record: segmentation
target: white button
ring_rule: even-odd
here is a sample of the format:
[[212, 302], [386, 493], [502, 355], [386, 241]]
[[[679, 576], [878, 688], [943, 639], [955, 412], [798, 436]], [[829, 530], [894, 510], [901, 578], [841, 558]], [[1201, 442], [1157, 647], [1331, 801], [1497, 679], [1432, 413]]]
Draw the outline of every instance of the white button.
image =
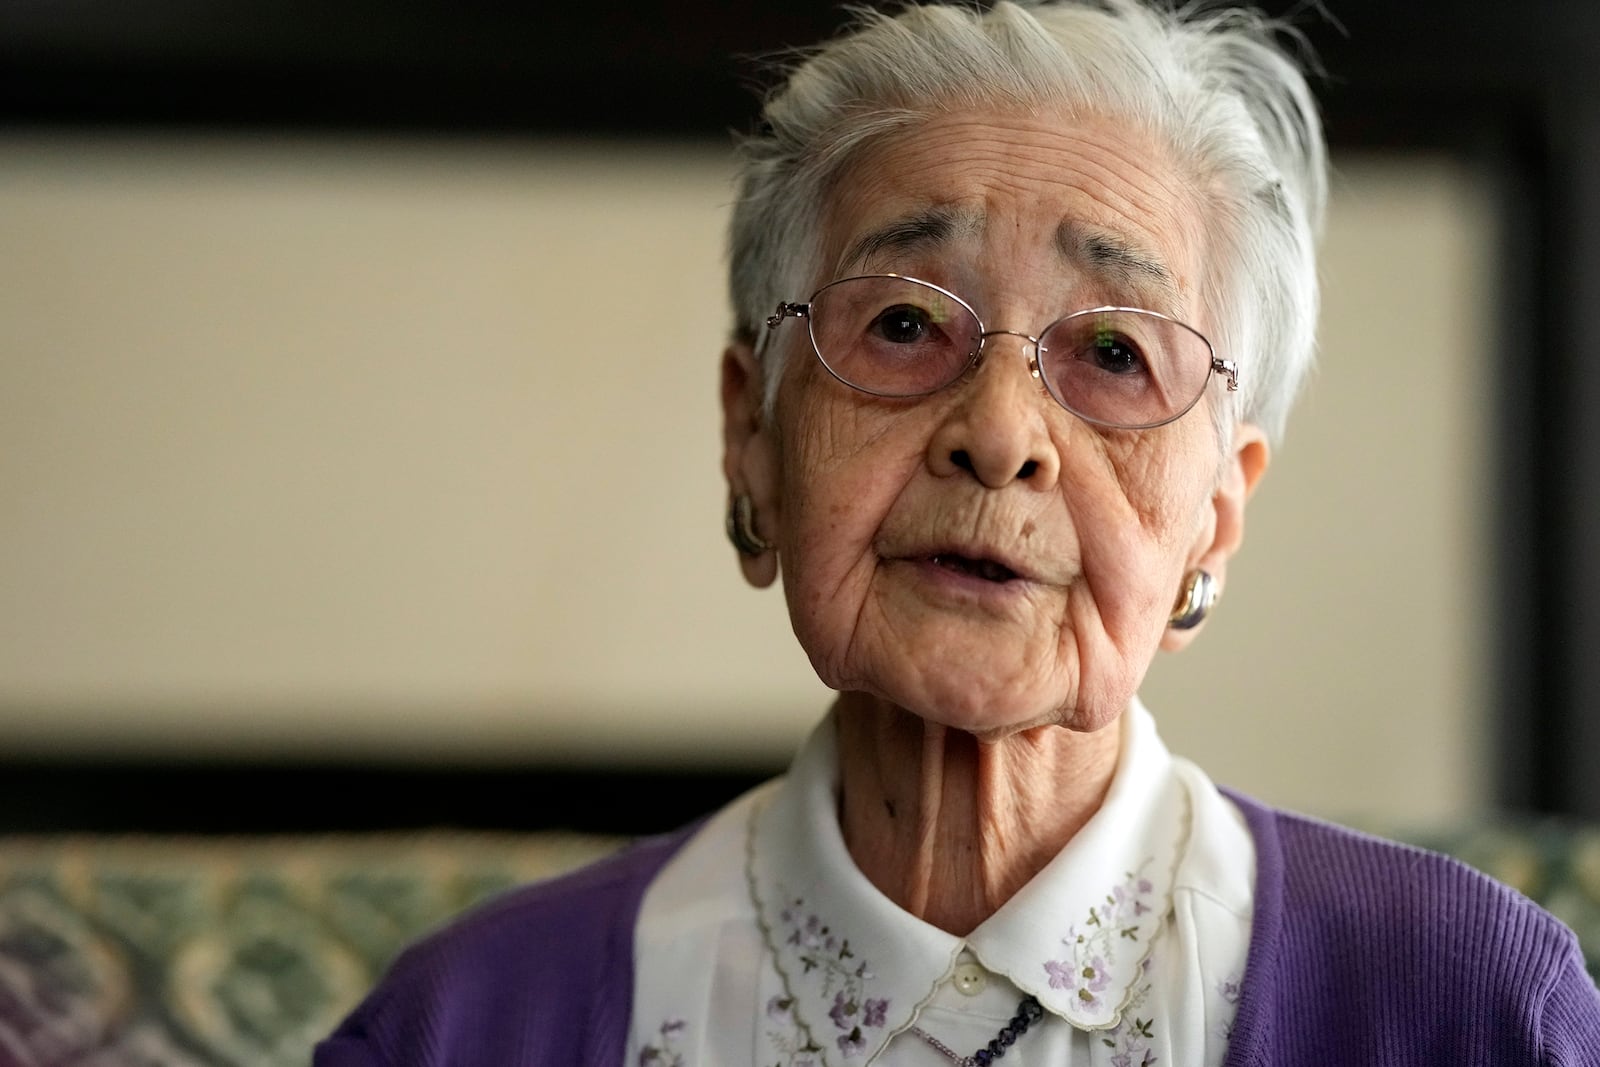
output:
[[986, 988], [987, 982], [987, 975], [985, 971], [980, 965], [970, 962], [963, 962], [956, 966], [953, 977], [955, 988], [961, 993], [968, 996], [976, 996]]

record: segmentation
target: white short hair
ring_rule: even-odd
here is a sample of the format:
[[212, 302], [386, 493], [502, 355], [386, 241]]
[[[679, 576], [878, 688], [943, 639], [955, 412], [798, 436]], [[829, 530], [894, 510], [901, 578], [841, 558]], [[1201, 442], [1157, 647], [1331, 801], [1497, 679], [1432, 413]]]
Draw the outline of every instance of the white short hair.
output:
[[[1276, 441], [1314, 354], [1318, 293], [1315, 256], [1327, 194], [1326, 151], [1316, 107], [1300, 66], [1278, 42], [1286, 28], [1254, 11], [1156, 7], [1134, 0], [1063, 0], [1021, 4], [1004, 0], [987, 12], [955, 5], [911, 6], [894, 15], [863, 11], [845, 34], [794, 60], [765, 102], [761, 131], [740, 141], [738, 191], [730, 229], [730, 289], [738, 335], [754, 342], [778, 301], [803, 299], [819, 281], [820, 231], [831, 184], [867, 143], [934, 114], [994, 106], [1049, 107], [1128, 120], [1167, 143], [1209, 203], [1210, 268], [1201, 288], [1218, 354], [1239, 361], [1241, 384], [1232, 410], [1215, 409], [1225, 437], [1233, 419], [1257, 423]], [[775, 397], [784, 345], [763, 351], [766, 398]]]

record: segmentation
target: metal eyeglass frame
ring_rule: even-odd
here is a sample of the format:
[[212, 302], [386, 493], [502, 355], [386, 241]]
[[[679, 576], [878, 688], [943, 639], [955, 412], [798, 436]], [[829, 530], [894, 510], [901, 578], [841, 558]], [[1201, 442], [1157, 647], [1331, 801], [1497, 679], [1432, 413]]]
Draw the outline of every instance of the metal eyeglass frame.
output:
[[[1209, 339], [1189, 325], [1168, 315], [1142, 308], [1108, 305], [1073, 312], [1051, 321], [1041, 332], [1040, 337], [1013, 330], [987, 330], [977, 312], [968, 302], [949, 290], [934, 283], [907, 275], [884, 273], [851, 276], [834, 280], [821, 287], [805, 302], [780, 302], [765, 322], [770, 332], [776, 329], [789, 317], [807, 320], [807, 332], [814, 354], [830, 375], [847, 386], [868, 395], [908, 399], [931, 395], [959, 381], [981, 358], [985, 342], [993, 336], [1014, 336], [1025, 340], [1032, 347], [1027, 362], [1031, 376], [1041, 381], [1049, 395], [1066, 410], [1090, 423], [1116, 429], [1140, 430], [1157, 428], [1180, 419], [1194, 407], [1205, 393], [1203, 386], [1183, 408], [1165, 418], [1147, 423], [1123, 424], [1092, 417], [1068, 405], [1042, 376], [1038, 356], [1042, 336], [1061, 323], [1080, 316], [1106, 312], [1131, 312], [1169, 322], [1191, 333], [1205, 345], [1210, 357], [1210, 374], [1224, 374], [1229, 393], [1238, 391], [1238, 369], [1236, 361], [1218, 358]], [[817, 297], [827, 289], [839, 284], [872, 278], [885, 278], [914, 283], [929, 288], [951, 299], [971, 314], [979, 329], [977, 346], [960, 372], [942, 385], [920, 393], [899, 394], [877, 392], [845, 379], [831, 366], [818, 347], [810, 312]]]

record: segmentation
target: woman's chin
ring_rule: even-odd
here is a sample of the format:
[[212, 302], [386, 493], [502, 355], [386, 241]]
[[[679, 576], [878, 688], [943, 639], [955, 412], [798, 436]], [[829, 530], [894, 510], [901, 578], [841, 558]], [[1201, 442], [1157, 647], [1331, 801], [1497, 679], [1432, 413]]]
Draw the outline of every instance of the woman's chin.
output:
[[856, 700], [885, 704], [911, 714], [924, 721], [969, 733], [984, 741], [999, 740], [1017, 733], [1045, 726], [1064, 726], [1075, 729], [1092, 729], [1104, 723], [1089, 723], [1096, 716], [1083, 717], [1071, 700], [1063, 700], [1060, 692], [1042, 692], [1025, 689], [986, 688], [981, 680], [933, 680], [924, 678], [909, 684], [868, 686], [865, 692], [852, 693], [845, 701], [847, 707]]

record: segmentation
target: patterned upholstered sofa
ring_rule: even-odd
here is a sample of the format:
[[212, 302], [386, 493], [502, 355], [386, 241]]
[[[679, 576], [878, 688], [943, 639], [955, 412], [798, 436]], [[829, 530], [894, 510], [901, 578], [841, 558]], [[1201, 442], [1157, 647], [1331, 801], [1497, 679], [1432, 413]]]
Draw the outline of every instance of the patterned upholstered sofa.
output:
[[[306, 1064], [311, 1045], [350, 1008], [403, 944], [462, 910], [512, 885], [552, 875], [617, 847], [617, 839], [548, 835], [495, 836], [438, 834], [344, 838], [175, 839], [171, 838], [0, 838], [0, 1064], [34, 1067], [286, 1067]], [[1457, 832], [1407, 836], [1413, 841], [1457, 855], [1544, 903], [1579, 932], [1593, 972], [1600, 975], [1600, 829], [1550, 824], [1492, 825]]]

